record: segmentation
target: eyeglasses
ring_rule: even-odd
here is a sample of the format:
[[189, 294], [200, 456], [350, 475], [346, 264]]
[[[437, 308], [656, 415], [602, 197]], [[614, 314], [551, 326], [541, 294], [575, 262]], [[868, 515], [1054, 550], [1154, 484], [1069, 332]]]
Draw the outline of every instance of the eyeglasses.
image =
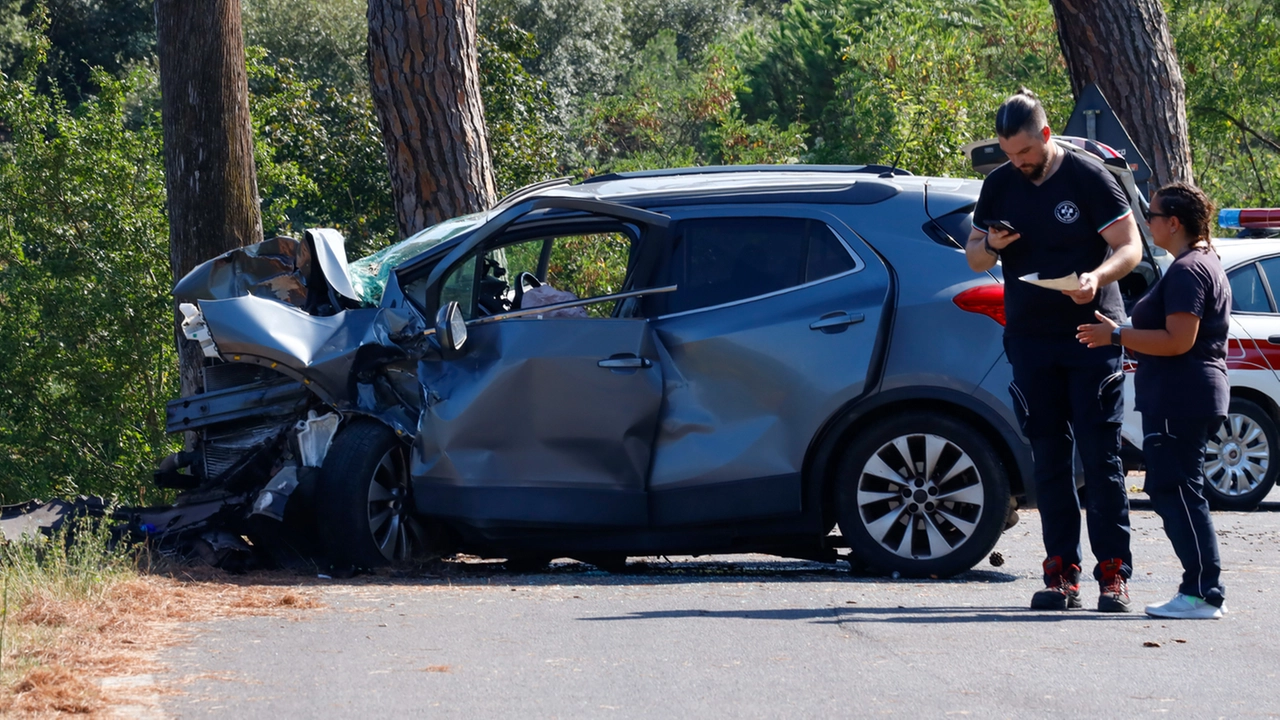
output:
[[1144, 211], [1144, 215], [1145, 219], [1149, 222], [1152, 218], [1157, 217], [1169, 218], [1173, 215], [1164, 213], [1154, 212], [1148, 211]]

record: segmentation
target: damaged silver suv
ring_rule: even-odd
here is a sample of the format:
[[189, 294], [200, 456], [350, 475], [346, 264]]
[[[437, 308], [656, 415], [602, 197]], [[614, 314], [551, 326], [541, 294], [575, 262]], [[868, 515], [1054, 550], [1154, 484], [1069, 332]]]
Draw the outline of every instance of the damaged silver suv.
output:
[[277, 557], [293, 553], [341, 566], [369, 567], [432, 553], [465, 552], [531, 566], [562, 555], [616, 568], [630, 556], [756, 552], [830, 561], [847, 545], [855, 562], [911, 576], [948, 576], [969, 569], [990, 552], [1026, 491], [1031, 459], [1008, 401], [1009, 370], [1002, 354], [1003, 293], [998, 274], [972, 274], [962, 252], [979, 181], [915, 177], [884, 167], [763, 166], [682, 169], [601, 176], [578, 184], [554, 181], [525, 188], [490, 211], [445, 222], [348, 267], [338, 233], [312, 230], [299, 241], [280, 237], [206, 262], [176, 285], [186, 333], [206, 355], [202, 392], [168, 403], [168, 430], [194, 432], [193, 449], [166, 459], [155, 476], [160, 485], [184, 490], [170, 521], [176, 527], [228, 527]]

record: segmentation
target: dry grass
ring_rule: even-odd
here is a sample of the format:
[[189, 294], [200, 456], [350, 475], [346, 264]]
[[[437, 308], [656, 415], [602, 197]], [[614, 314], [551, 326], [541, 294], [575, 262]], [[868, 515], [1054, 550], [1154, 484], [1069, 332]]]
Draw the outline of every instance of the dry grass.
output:
[[258, 574], [261, 584], [248, 584], [214, 570], [196, 576], [176, 577], [142, 573], [112, 555], [72, 557], [68, 554], [28, 553], [4, 545], [0, 568], [5, 588], [3, 645], [0, 649], [0, 715], [8, 717], [100, 716], [118, 704], [154, 704], [155, 688], [116, 684], [108, 694], [99, 683], [103, 679], [137, 676], [158, 671], [157, 651], [184, 639], [183, 623], [242, 615], [290, 614], [321, 606], [307, 589], [282, 585], [292, 579]]

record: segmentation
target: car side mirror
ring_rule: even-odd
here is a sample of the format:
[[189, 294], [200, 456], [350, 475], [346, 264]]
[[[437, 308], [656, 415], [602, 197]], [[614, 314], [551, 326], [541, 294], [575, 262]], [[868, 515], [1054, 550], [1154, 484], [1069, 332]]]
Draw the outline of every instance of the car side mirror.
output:
[[436, 338], [442, 350], [448, 355], [456, 354], [461, 350], [467, 340], [467, 329], [464, 318], [456, 301], [450, 301], [438, 310], [435, 322]]

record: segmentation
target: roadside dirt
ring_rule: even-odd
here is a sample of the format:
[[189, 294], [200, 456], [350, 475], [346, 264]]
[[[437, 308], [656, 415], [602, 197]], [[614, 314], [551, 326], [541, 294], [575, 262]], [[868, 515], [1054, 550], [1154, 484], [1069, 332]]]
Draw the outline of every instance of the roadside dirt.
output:
[[308, 579], [297, 574], [260, 572], [238, 577], [215, 571], [199, 571], [164, 576], [143, 574], [114, 584], [102, 595], [91, 600], [67, 601], [50, 596], [33, 598], [8, 620], [9, 638], [25, 636], [29, 643], [6, 651], [6, 663], [33, 664], [21, 678], [0, 693], [0, 716], [30, 718], [76, 715], [94, 717], [155, 715], [158, 711], [159, 689], [149, 679], [159, 668], [156, 659], [159, 650], [184, 640], [191, 633], [185, 622], [248, 615], [292, 616], [323, 607], [315, 598], [319, 593], [305, 586]]

